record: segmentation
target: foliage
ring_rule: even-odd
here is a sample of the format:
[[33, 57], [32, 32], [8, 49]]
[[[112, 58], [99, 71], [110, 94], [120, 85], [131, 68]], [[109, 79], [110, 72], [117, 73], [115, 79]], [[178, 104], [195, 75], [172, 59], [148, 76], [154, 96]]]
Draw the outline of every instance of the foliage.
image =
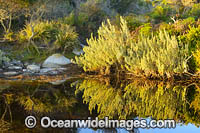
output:
[[188, 43], [189, 47], [189, 53], [192, 54], [193, 54], [193, 55], [189, 61], [189, 68], [193, 73], [196, 72], [198, 67], [199, 67], [198, 64], [198, 59], [195, 59], [195, 55], [198, 54], [198, 49], [200, 46], [200, 26], [198, 25], [197, 27], [193, 26], [189, 26], [189, 30], [187, 30], [187, 32], [181, 36], [179, 36], [179, 38], [182, 42], [187, 43]]
[[86, 38], [89, 38], [91, 33], [92, 33], [95, 35], [96, 35], [98, 27], [100, 26], [103, 21], [107, 18], [108, 14], [102, 9], [101, 4], [98, 0], [92, 1], [93, 0], [89, 0], [86, 2], [81, 4], [77, 12], [76, 10], [69, 15], [69, 16], [62, 19], [63, 21], [65, 21], [63, 22], [76, 27], [76, 29], [80, 36], [81, 41], [84, 42]]
[[83, 49], [85, 53], [84, 55], [75, 58], [75, 62], [80, 66], [82, 66], [85, 71], [94, 71], [101, 72], [101, 74], [109, 74], [112, 68], [116, 70], [116, 71], [121, 70], [127, 70], [135, 74], [139, 74], [142, 73], [147, 76], [164, 76], [171, 77], [173, 74], [187, 72], [187, 61], [186, 59], [188, 55], [188, 49], [186, 44], [180, 47], [178, 42], [175, 36], [171, 36], [165, 31], [160, 31], [158, 35], [154, 35], [147, 38], [143, 36], [139, 39], [137, 43], [133, 41], [129, 32], [126, 21], [121, 17], [121, 27], [119, 30], [116, 26], [111, 25], [109, 19], [107, 25], [103, 24], [98, 31], [98, 38], [91, 37], [88, 41], [89, 46]]
[[150, 23], [146, 23], [144, 24], [143, 24], [139, 31], [139, 34], [145, 36], [143, 37], [147, 37], [151, 35], [152, 33], [152, 27]]
[[200, 4], [195, 4], [193, 5], [191, 10], [189, 10], [189, 15], [195, 17], [195, 18], [199, 18], [200, 16]]
[[188, 31], [190, 27], [191, 26], [195, 25], [195, 18], [191, 17], [189, 17], [187, 18], [182, 20], [178, 20], [173, 24], [174, 28], [175, 31], [180, 34], [186, 33], [187, 29]]
[[89, 46], [85, 46], [83, 50], [85, 53], [84, 55], [75, 58], [75, 63], [82, 67], [86, 71], [94, 71], [101, 72], [101, 74], [109, 74], [110, 72], [111, 67], [116, 68], [116, 69], [120, 67], [119, 65], [123, 65], [123, 57], [126, 51], [126, 47], [132, 43], [131, 36], [129, 31], [125, 20], [121, 18], [121, 26], [119, 30], [116, 26], [111, 25], [110, 20], [107, 21], [107, 24], [103, 23], [101, 28], [99, 28], [98, 33], [98, 38], [94, 37], [91, 34], [91, 37], [88, 41], [87, 39], [88, 45]]
[[56, 42], [55, 40], [56, 49], [63, 51], [61, 50], [63, 50], [65, 54], [66, 51], [71, 52], [74, 48], [79, 46], [78, 34], [75, 31], [71, 26], [64, 24], [60, 23], [58, 27], [59, 29], [57, 30], [59, 30], [57, 35], [56, 36]]
[[196, 68], [196, 69], [199, 73], [200, 71], [200, 57], [199, 59], [200, 55], [200, 49], [199, 48], [193, 53], [194, 59], [195, 63], [194, 61]]
[[65, 52], [67, 51], [71, 52], [72, 51], [74, 47], [78, 46], [79, 42], [78, 39], [78, 35], [71, 26], [70, 26], [59, 21], [43, 21], [39, 22], [27, 23], [24, 29], [20, 31], [18, 37], [20, 42], [25, 43], [23, 42], [27, 42], [34, 41], [34, 43], [42, 44], [46, 44], [49, 48], [52, 44], [50, 43], [53, 43], [53, 49], [58, 49]]
[[[132, 14], [129, 14], [125, 16], [124, 15], [124, 19], [127, 23], [128, 28], [131, 32], [136, 30], [139, 26], [143, 25], [143, 23], [147, 21], [144, 17], [145, 16], [140, 16], [130, 13]], [[111, 18], [111, 22], [112, 24], [117, 26], [120, 27], [120, 14], [117, 14], [112, 20]]]
[[158, 23], [162, 21], [169, 21], [170, 19], [170, 15], [172, 15], [174, 11], [173, 10], [170, 6], [166, 5], [164, 6], [156, 6], [150, 14], [150, 16], [154, 19], [155, 23]]
[[122, 14], [126, 13], [128, 8], [131, 3], [136, 2], [138, 1], [136, 0], [110, 0], [111, 5], [109, 5], [119, 13]]
[[[134, 81], [121, 82], [115, 83], [119, 85], [115, 86], [111, 79], [107, 78], [102, 79], [100, 78], [96, 79], [86, 78], [85, 79], [76, 83], [76, 96], [81, 92], [84, 103], [88, 104], [89, 112], [97, 111], [98, 117], [103, 118], [107, 116], [111, 119], [131, 119], [137, 117], [142, 118], [146, 118], [150, 117], [157, 120], [162, 119], [174, 119], [178, 122], [182, 122], [185, 124], [190, 123], [190, 122], [198, 126], [200, 121], [199, 120], [199, 88], [191, 85], [186, 86], [184, 85], [178, 85], [168, 82], [161, 82], [144, 80], [140, 80], [134, 79]], [[195, 90], [195, 94], [189, 94], [193, 89]]]
[[180, 73], [187, 72], [187, 61], [186, 59], [188, 55], [188, 52], [187, 45], [180, 47], [178, 41], [177, 41], [175, 36], [171, 36], [165, 31], [160, 31], [158, 35], [147, 38], [143, 37], [139, 40], [137, 44], [133, 45], [131, 45], [131, 48], [127, 51], [128, 53], [126, 57], [125, 56], [126, 67], [129, 71], [138, 74], [138, 72], [144, 72], [144, 75], [148, 76], [152, 75], [157, 77], [167, 75], [165, 76], [170, 77], [177, 73]]

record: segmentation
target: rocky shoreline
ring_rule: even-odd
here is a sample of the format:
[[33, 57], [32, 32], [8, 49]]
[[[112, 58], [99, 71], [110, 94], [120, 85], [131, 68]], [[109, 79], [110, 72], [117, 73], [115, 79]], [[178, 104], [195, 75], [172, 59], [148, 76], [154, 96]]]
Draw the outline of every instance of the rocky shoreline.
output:
[[12, 60], [8, 62], [4, 62], [2, 67], [0, 69], [0, 79], [3, 80], [21, 80], [19, 81], [28, 80], [35, 80], [43, 82], [54, 82], [59, 80], [64, 81], [62, 80], [68, 79], [72, 77], [76, 77], [76, 76], [81, 74], [82, 70], [76, 65], [71, 63], [71, 61], [67, 58], [60, 54], [54, 54], [46, 59], [43, 63], [39, 64], [33, 63], [24, 63], [18, 60]]

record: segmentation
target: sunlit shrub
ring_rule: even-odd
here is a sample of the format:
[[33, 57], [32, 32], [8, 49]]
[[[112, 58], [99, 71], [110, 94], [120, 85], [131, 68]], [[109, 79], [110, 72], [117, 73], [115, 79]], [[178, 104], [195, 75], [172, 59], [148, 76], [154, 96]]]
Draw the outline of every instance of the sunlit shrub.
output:
[[53, 22], [45, 21], [43, 22], [34, 22], [28, 23], [26, 24], [24, 29], [19, 32], [18, 38], [20, 42], [26, 42], [30, 41], [30, 39], [34, 41], [40, 41], [38, 42], [43, 43], [45, 41], [55, 40], [55, 36], [58, 32], [58, 30], [55, 26], [55, 23]]
[[156, 6], [153, 10], [150, 15], [155, 21], [155, 23], [157, 23], [163, 21], [169, 21], [170, 20], [170, 16], [172, 13], [173, 12], [174, 12], [172, 8], [170, 6], [164, 5], [166, 6]]
[[146, 23], [143, 25], [142, 26], [139, 31], [140, 35], [146, 36], [150, 36], [152, 33], [152, 27], [150, 23]]
[[189, 47], [191, 53], [193, 51], [200, 46], [200, 26], [196, 27], [193, 26], [193, 27], [190, 26], [188, 31], [182, 36], [181, 37], [182, 41], [186, 42], [184, 43], [189, 43]]
[[85, 46], [83, 50], [85, 54], [75, 58], [75, 63], [82, 67], [86, 71], [96, 71], [101, 73], [102, 74], [109, 74], [112, 66], [113, 69], [120, 69], [121, 65], [123, 65], [123, 57], [126, 52], [126, 47], [132, 43], [132, 41], [130, 33], [128, 29], [127, 24], [125, 20], [121, 18], [121, 25], [119, 28], [115, 26], [110, 23], [110, 20], [107, 21], [107, 24], [103, 23], [101, 27], [99, 28], [98, 32], [98, 36], [97, 38], [92, 35], [90, 39], [88, 41], [87, 39], [88, 45], [89, 46]]
[[179, 73], [187, 72], [187, 62], [186, 60], [188, 52], [187, 46], [184, 46], [180, 47], [178, 42], [175, 36], [171, 36], [165, 31], [160, 31], [159, 34], [150, 38], [141, 37], [137, 44], [131, 45], [131, 49], [128, 49], [128, 53], [126, 57], [125, 58], [126, 66], [127, 70], [133, 73], [137, 74], [142, 72], [144, 75], [149, 76], [151, 75], [156, 77], [163, 76], [172, 77], [174, 74]]
[[19, 33], [18, 38], [21, 43], [23, 43], [33, 41], [38, 45], [42, 44], [46, 44], [47, 46], [48, 47], [52, 47], [56, 49], [60, 49], [62, 51], [72, 51], [74, 47], [78, 46], [79, 42], [78, 39], [78, 35], [72, 27], [59, 21], [45, 21], [43, 22], [35, 22], [26, 24], [25, 28], [21, 31]]
[[[197, 59], [195, 59], [194, 55], [197, 55], [199, 53], [195, 51], [200, 47], [200, 26], [197, 27], [193, 26], [192, 27], [190, 26], [186, 33], [180, 36], [179, 35], [179, 39], [184, 43], [187, 43], [189, 46], [189, 53], [192, 54], [193, 54], [193, 55], [190, 59], [188, 63], [189, 67], [189, 69], [190, 69], [192, 73], [196, 72], [198, 68], [198, 62], [195, 62], [199, 60]], [[197, 54], [194, 54], [195, 53]]]
[[109, 19], [107, 25], [103, 24], [98, 31], [98, 38], [91, 37], [88, 41], [89, 46], [83, 49], [85, 54], [80, 57], [76, 57], [75, 63], [82, 67], [86, 71], [98, 71], [108, 74], [110, 73], [110, 70], [115, 69], [116, 71], [121, 70], [129, 71], [134, 74], [141, 74], [147, 76], [153, 76], [157, 77], [164, 76], [171, 77], [175, 74], [186, 73], [188, 68], [186, 59], [188, 55], [188, 50], [187, 45], [179, 45], [179, 44], [175, 36], [171, 36], [165, 31], [160, 31], [158, 35], [154, 35], [149, 37], [142, 36], [136, 43], [132, 39], [125, 20], [121, 18], [121, 25], [120, 29], [115, 26], [111, 25]]
[[187, 30], [189, 30], [189, 27], [194, 25], [195, 23], [195, 18], [191, 17], [181, 20], [177, 20], [174, 24], [173, 23], [174, 29], [176, 32], [181, 34], [186, 33]]
[[196, 71], [199, 72], [200, 72], [200, 49], [197, 49], [193, 54], [196, 67]]
[[79, 44], [78, 35], [71, 26], [64, 24], [59, 24], [58, 28], [59, 27], [58, 35], [57, 33], [56, 38], [55, 44], [57, 49], [64, 50], [64, 52], [69, 52], [73, 50], [74, 48], [79, 46]]
[[190, 9], [188, 15], [192, 16], [196, 18], [199, 18], [200, 16], [200, 4], [194, 4], [191, 9], [191, 11]]

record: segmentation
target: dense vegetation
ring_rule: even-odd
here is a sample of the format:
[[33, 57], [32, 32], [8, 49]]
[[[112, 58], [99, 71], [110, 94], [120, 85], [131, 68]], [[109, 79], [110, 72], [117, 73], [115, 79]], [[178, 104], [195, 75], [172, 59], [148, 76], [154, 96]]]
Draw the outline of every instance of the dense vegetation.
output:
[[191, 123], [196, 124], [194, 125], [199, 126], [199, 102], [199, 84], [181, 85], [174, 84], [170, 82], [160, 82], [149, 80], [140, 80], [134, 79], [134, 81], [129, 81], [129, 83], [122, 81], [117, 83], [112, 81], [113, 79], [108, 78], [100, 79], [88, 78], [83, 80], [76, 83], [76, 94], [82, 94], [83, 102], [87, 104], [89, 109], [91, 112], [96, 111], [98, 112], [98, 117], [103, 118], [107, 116], [112, 119], [131, 119], [136, 116], [142, 118], [146, 118], [150, 117], [153, 119], [173, 119], [178, 122], [182, 122], [186, 124]]
[[72, 53], [73, 49], [80, 48], [80, 43], [87, 45], [83, 50], [85, 54], [75, 58], [74, 62], [81, 66], [87, 72], [95, 72], [101, 74], [108, 74], [116, 72], [130, 73], [149, 77], [165, 77], [169, 78], [177, 74], [189, 73], [194, 74], [198, 74], [200, 70], [200, 59], [198, 58], [200, 54], [200, 14], [200, 4], [198, 0], [172, 0], [168, 1], [164, 0], [155, 0], [151, 1], [145, 0], [69, 0], [48, 1], [40, 0], [13, 0], [9, 1], [1, 0], [0, 5], [1, 43], [4, 45], [10, 45], [14, 51], [6, 55], [13, 58], [19, 58], [24, 60], [37, 59], [40, 61], [49, 55], [56, 52], [65, 54], [68, 57], [74, 57]]

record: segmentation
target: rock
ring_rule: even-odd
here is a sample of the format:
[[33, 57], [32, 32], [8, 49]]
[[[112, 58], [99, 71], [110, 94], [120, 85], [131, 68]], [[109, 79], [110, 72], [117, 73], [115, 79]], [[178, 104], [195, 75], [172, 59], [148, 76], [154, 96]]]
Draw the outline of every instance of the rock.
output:
[[42, 68], [40, 71], [40, 73], [48, 73], [49, 72], [57, 70], [54, 68]]
[[84, 53], [83, 50], [78, 50], [80, 49], [75, 48], [72, 52], [77, 55], [80, 55]]
[[33, 72], [35, 73], [40, 72], [40, 66], [34, 65], [28, 65], [27, 68], [28, 71]]
[[62, 67], [66, 65], [71, 63], [71, 61], [67, 58], [60, 54], [55, 54], [51, 56], [46, 59], [42, 65], [42, 67], [51, 68], [57, 68]]
[[3, 74], [7, 76], [15, 76], [19, 74], [19, 72], [18, 72], [12, 71], [14, 72], [4, 72]]
[[68, 80], [65, 79], [63, 80], [59, 80], [52, 82], [50, 82], [51, 84], [56, 85], [60, 85], [66, 82]]
[[9, 66], [8, 69], [13, 70], [22, 70], [22, 67], [20, 66]]
[[21, 61], [13, 60], [9, 63], [15, 65], [15, 66], [19, 66], [23, 67], [23, 63]]

